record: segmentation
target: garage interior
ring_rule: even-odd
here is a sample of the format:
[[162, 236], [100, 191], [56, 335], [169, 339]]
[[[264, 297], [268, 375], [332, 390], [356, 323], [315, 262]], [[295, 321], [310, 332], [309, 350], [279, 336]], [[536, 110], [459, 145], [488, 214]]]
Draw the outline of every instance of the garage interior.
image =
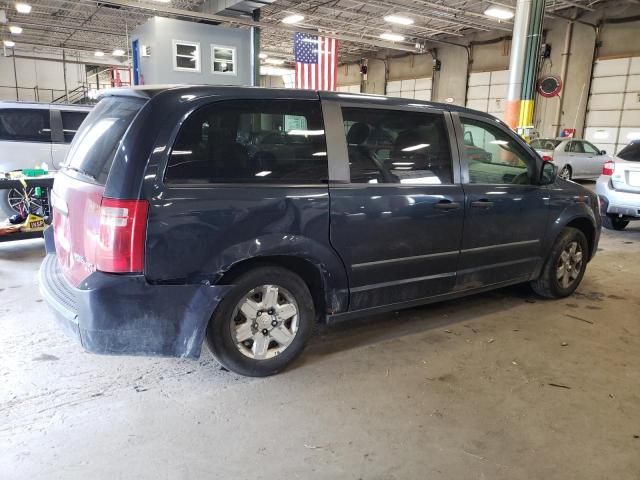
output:
[[[428, 478], [529, 479], [533, 478], [640, 479], [640, 288], [640, 222], [632, 222], [622, 231], [603, 229], [598, 251], [577, 291], [567, 299], [541, 300], [525, 284], [397, 312], [370, 316], [336, 325], [319, 325], [309, 347], [291, 369], [270, 378], [247, 378], [222, 369], [205, 347], [199, 360], [104, 356], [86, 353], [57, 327], [38, 290], [37, 272], [45, 253], [42, 238], [0, 242], [0, 473], [6, 479], [147, 478], [188, 479], [211, 478], [409, 479]], [[132, 39], [149, 22], [169, 19], [197, 24], [197, 28], [224, 27], [251, 34], [252, 70], [245, 85], [294, 88], [294, 32], [315, 32], [339, 40], [336, 90], [344, 94], [372, 94], [466, 106], [508, 121], [508, 90], [514, 54], [514, 12], [524, 0], [263, 0], [29, 0], [21, 2], [0, 1], [0, 102], [38, 102], [56, 104], [92, 104], [101, 89], [137, 84]], [[636, 0], [546, 0], [535, 77], [559, 79], [559, 91], [550, 97], [534, 92], [531, 125], [517, 125], [526, 138], [557, 138], [561, 133], [585, 140], [612, 156], [640, 136], [640, 3]], [[152, 45], [140, 46], [142, 58], [159, 55]], [[513, 13], [506, 19], [487, 14], [491, 8]], [[594, 180], [578, 181], [592, 191]], [[17, 4], [31, 7], [27, 13], [17, 10]]]

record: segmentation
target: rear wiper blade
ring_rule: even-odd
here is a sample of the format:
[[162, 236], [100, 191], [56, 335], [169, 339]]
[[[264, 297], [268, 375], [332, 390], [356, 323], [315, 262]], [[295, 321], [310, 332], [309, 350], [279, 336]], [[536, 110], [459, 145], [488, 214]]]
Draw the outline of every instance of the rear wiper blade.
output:
[[69, 170], [74, 171], [90, 178], [95, 181], [97, 181], [97, 177], [88, 172], [87, 171], [70, 166], [66, 166], [66, 169]]

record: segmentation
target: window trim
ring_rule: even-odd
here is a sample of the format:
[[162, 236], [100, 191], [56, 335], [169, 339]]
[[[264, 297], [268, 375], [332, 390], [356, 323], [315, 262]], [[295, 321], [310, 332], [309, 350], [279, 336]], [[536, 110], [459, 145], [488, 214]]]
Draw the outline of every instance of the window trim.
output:
[[[234, 46], [223, 45], [217, 44], [210, 44], [211, 73], [217, 75], [233, 76], [237, 76], [237, 48]], [[216, 48], [221, 48], [228, 49], [232, 51], [232, 59], [233, 71], [229, 72], [219, 72], [214, 70], [215, 66], [215, 58], [214, 53]]]
[[458, 140], [457, 145], [461, 161], [462, 175], [462, 183], [470, 185], [506, 185], [510, 187], [523, 187], [528, 188], [541, 185], [539, 178], [534, 178], [530, 184], [519, 184], [471, 183], [469, 176], [469, 162], [463, 142], [464, 130], [462, 123], [465, 118], [492, 125], [491, 120], [495, 121], [495, 126], [517, 143], [526, 154], [534, 161], [535, 171], [540, 172], [542, 167], [542, 159], [526, 142], [514, 132], [502, 121], [496, 117], [492, 119], [484, 116], [465, 112], [451, 112], [454, 123], [456, 134]]
[[[451, 116], [451, 112], [426, 103], [416, 103], [412, 105], [384, 105], [380, 103], [366, 102], [343, 101], [339, 99], [329, 98], [321, 98], [322, 107], [325, 121], [325, 133], [328, 145], [329, 165], [329, 182], [333, 185], [349, 186], [360, 188], [386, 187], [405, 188], [415, 188], [419, 187], [428, 188], [448, 187], [460, 184], [462, 180], [461, 175], [461, 162], [455, 132], [455, 126]], [[346, 137], [342, 112], [342, 108], [354, 108], [382, 110], [406, 111], [442, 115], [445, 125], [445, 130], [449, 138], [449, 146], [451, 158], [452, 178], [451, 183], [430, 185], [430, 184], [407, 183], [403, 184], [395, 183], [380, 183], [372, 184], [351, 182]], [[386, 100], [387, 97], [379, 97]]]
[[[172, 39], [172, 54], [173, 70], [175, 71], [197, 73], [201, 73], [201, 54], [200, 43], [191, 41], [180, 40]], [[189, 58], [185, 55], [178, 55], [177, 50], [178, 45], [184, 45], [189, 46], [196, 47], [196, 59], [195, 63], [197, 68], [193, 69], [181, 67], [177, 66], [177, 57]]]

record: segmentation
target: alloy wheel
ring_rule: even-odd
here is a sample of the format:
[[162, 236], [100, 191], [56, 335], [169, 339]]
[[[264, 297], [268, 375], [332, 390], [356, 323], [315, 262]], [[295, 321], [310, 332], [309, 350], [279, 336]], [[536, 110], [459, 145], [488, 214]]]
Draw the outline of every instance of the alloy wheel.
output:
[[571, 173], [570, 169], [566, 166], [562, 168], [562, 169], [558, 175], [562, 178], [568, 180], [572, 179], [571, 178]]
[[[10, 207], [15, 213], [19, 213], [26, 212], [25, 194], [17, 189], [11, 189], [8, 193], [8, 203]], [[31, 213], [43, 207], [42, 200], [34, 196], [35, 192], [33, 188], [29, 188], [27, 192], [28, 197], [31, 205]]]
[[582, 269], [583, 255], [582, 247], [577, 241], [573, 241], [566, 246], [560, 255], [557, 266], [556, 273], [556, 277], [560, 286], [565, 289], [571, 287], [577, 280]]
[[294, 297], [288, 290], [276, 285], [262, 285], [248, 292], [238, 303], [232, 316], [231, 330], [233, 341], [240, 352], [247, 357], [257, 360], [265, 360], [280, 354], [293, 342], [299, 327], [298, 317], [299, 309]]

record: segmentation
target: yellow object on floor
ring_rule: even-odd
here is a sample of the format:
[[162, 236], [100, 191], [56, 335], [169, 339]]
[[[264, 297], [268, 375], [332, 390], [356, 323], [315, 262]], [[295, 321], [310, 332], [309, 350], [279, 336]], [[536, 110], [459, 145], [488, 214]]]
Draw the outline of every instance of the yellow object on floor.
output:
[[26, 232], [32, 232], [43, 231], [46, 226], [44, 218], [33, 214], [29, 214], [27, 218], [20, 228], [21, 231]]

